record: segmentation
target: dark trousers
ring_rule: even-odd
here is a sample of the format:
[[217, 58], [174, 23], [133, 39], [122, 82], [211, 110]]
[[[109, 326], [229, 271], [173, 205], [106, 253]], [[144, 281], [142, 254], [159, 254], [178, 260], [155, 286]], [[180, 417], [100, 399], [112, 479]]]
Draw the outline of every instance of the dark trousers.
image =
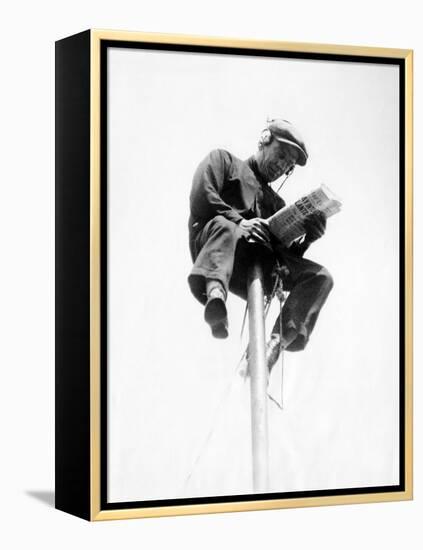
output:
[[[271, 253], [262, 247], [261, 260], [263, 264], [265, 292], [270, 295], [274, 280], [272, 274], [276, 261], [287, 267], [287, 272], [283, 277], [284, 289], [290, 292], [282, 309], [282, 335], [295, 333], [295, 337], [287, 349], [291, 351], [298, 351], [305, 348], [322, 307], [333, 285], [333, 280], [327, 269], [316, 263], [290, 253], [287, 249], [272, 243]], [[206, 279], [214, 279], [220, 281], [226, 291], [231, 291], [246, 300], [248, 268], [257, 249], [257, 245], [250, 245], [242, 236], [238, 225], [221, 216], [217, 216], [208, 222], [202, 229], [191, 235], [190, 246], [194, 264], [188, 280], [192, 293], [203, 305], [207, 300], [205, 286]], [[279, 315], [271, 332], [280, 333], [280, 317]]]

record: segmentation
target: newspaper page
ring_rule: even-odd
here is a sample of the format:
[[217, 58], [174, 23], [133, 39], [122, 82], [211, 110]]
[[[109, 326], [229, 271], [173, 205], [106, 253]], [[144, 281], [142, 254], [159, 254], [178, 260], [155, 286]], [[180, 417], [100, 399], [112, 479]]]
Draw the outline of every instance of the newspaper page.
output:
[[269, 229], [274, 236], [279, 239], [284, 246], [288, 247], [295, 240], [305, 234], [304, 219], [309, 215], [318, 212], [323, 212], [327, 218], [341, 210], [342, 203], [332, 192], [328, 187], [323, 184], [321, 186], [298, 200], [292, 205], [286, 206], [271, 216], [268, 220]]

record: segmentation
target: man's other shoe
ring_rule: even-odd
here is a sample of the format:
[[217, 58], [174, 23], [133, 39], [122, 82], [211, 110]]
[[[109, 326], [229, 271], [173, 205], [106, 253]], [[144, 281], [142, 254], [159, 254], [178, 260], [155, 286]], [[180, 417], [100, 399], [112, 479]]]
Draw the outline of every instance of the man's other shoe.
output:
[[226, 338], [228, 335], [228, 330], [227, 311], [225, 303], [225, 292], [216, 285], [208, 294], [204, 312], [204, 319], [210, 326], [214, 337], [219, 338]]
[[270, 373], [273, 367], [276, 363], [278, 359], [283, 348], [283, 345], [281, 345], [281, 339], [279, 334], [272, 334], [270, 339], [267, 343], [266, 348], [266, 359], [267, 367]]

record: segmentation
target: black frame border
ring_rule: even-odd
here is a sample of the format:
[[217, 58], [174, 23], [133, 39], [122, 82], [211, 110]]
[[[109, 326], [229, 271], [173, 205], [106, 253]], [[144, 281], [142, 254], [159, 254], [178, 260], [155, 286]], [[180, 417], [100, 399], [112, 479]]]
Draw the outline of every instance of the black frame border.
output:
[[90, 457], [90, 279], [90, 118], [91, 113], [90, 94], [90, 76], [92, 69], [90, 54], [91, 31], [85, 31], [55, 42], [55, 278], [55, 508], [85, 519], [90, 519], [91, 486]]

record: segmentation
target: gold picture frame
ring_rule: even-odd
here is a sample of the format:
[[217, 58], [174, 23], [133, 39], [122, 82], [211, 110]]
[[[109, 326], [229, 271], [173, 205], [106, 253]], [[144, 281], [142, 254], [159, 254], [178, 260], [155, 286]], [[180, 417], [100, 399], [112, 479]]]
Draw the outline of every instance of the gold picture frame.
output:
[[[412, 469], [412, 283], [412, 235], [413, 121], [413, 50], [236, 39], [104, 30], [89, 30], [56, 43], [56, 346], [56, 508], [91, 521], [178, 515], [407, 500], [412, 499], [413, 474]], [[204, 499], [189, 499], [142, 505], [137, 502], [105, 506], [101, 491], [108, 474], [102, 468], [102, 456], [107, 450], [104, 444], [105, 427], [102, 423], [102, 345], [102, 278], [107, 267], [102, 256], [102, 215], [105, 203], [101, 195], [101, 183], [107, 159], [102, 158], [102, 148], [106, 140], [104, 122], [106, 106], [102, 102], [106, 49], [115, 46], [128, 48], [146, 46], [151, 49], [167, 47], [176, 52], [204, 52], [211, 55], [248, 55], [253, 57], [267, 52], [277, 56], [285, 55], [304, 60], [313, 59], [383, 63], [396, 65], [400, 72], [400, 192], [403, 198], [399, 200], [401, 227], [400, 255], [404, 265], [403, 282], [400, 289], [401, 315], [399, 322], [403, 343], [400, 370], [400, 481], [394, 490], [333, 490], [331, 494], [318, 494], [262, 498], [252, 495]]]

